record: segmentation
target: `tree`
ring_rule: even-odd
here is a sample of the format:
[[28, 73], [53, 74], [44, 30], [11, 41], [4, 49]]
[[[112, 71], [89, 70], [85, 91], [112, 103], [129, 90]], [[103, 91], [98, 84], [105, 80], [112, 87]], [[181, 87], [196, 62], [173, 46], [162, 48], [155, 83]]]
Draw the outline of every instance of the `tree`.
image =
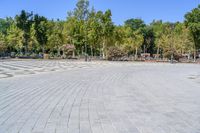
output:
[[137, 59], [138, 51], [139, 47], [140, 48], [144, 41], [143, 35], [138, 31], [136, 31], [133, 33], [134, 37], [133, 35], [134, 39], [134, 43], [133, 47], [135, 48], [135, 59]]
[[52, 22], [54, 21], [47, 23], [50, 25], [48, 26], [49, 28], [47, 35], [48, 39], [47, 43], [48, 47], [51, 51], [57, 50], [58, 54], [60, 50], [60, 48], [63, 44], [64, 46], [65, 41], [64, 43], [65, 40], [63, 30], [63, 22], [58, 21], [56, 22]]
[[94, 9], [92, 9], [92, 11], [90, 12], [86, 25], [87, 23], [87, 35], [86, 33], [88, 40], [88, 41], [90, 48], [91, 55], [93, 56], [95, 52], [94, 49], [98, 49], [99, 48], [98, 43], [100, 42], [101, 24], [100, 24], [97, 12], [96, 13]]
[[143, 36], [139, 30], [135, 31], [134, 31], [129, 27], [125, 27], [125, 35], [126, 35], [124, 43], [126, 44], [124, 46], [126, 50], [129, 50], [129, 52], [135, 50], [135, 60], [137, 59], [138, 55], [138, 51], [141, 47], [142, 43], [143, 45], [144, 40]]
[[14, 21], [11, 17], [7, 17], [6, 19], [1, 19], [0, 17], [0, 33], [4, 34], [5, 36], [7, 31], [7, 30]]
[[185, 23], [186, 27], [188, 27], [192, 35], [194, 42], [195, 46], [194, 44], [194, 60], [196, 60], [196, 50], [199, 49], [200, 49], [200, 4], [198, 7], [194, 9], [190, 12], [188, 12], [185, 16]]
[[161, 48], [163, 52], [163, 56], [166, 58], [171, 59], [172, 62], [174, 58], [177, 59], [180, 57], [180, 53], [178, 52], [179, 48], [178, 46], [180, 45], [178, 44], [179, 36], [176, 34], [175, 29], [175, 24], [167, 23], [165, 23], [164, 26], [164, 30], [159, 39], [160, 44], [160, 48]]
[[186, 26], [184, 24], [180, 23], [178, 23], [175, 28], [176, 42], [178, 53], [182, 54], [187, 53], [191, 53], [192, 49], [193, 51], [194, 45], [194, 41], [188, 28], [186, 28]]
[[145, 23], [144, 22], [142, 19], [129, 19], [125, 21], [125, 26], [131, 27], [130, 28], [134, 31], [136, 31], [137, 30], [145, 27]]
[[161, 21], [153, 21], [151, 24], [152, 27], [155, 35], [155, 45], [157, 49], [156, 59], [161, 53], [161, 51], [163, 52], [164, 56], [169, 55], [170, 55], [171, 57], [172, 53], [174, 53], [175, 49], [174, 50], [176, 43], [175, 45], [176, 40], [174, 31], [176, 24], [174, 23], [170, 23], [168, 22], [164, 23]]
[[45, 47], [47, 43], [48, 40], [47, 35], [47, 28], [48, 30], [47, 26], [47, 22], [45, 21], [41, 21], [39, 25], [38, 26], [38, 36], [37, 36], [39, 40], [38, 40], [42, 46], [42, 50], [44, 54], [45, 52], [45, 48], [47, 47]]
[[24, 36], [24, 32], [22, 30], [17, 27], [15, 23], [13, 23], [9, 28], [7, 31], [7, 33], [6, 40], [9, 48], [11, 49], [15, 49], [19, 52], [21, 52], [22, 48], [23, 48]]
[[[70, 18], [69, 16], [67, 20], [64, 24], [64, 35], [66, 39], [66, 42], [70, 44], [74, 45], [77, 50], [77, 51], [79, 55], [80, 51], [82, 51], [83, 42], [83, 38], [84, 36], [82, 35], [80, 29], [81, 31], [81, 27], [83, 27], [82, 23], [79, 21], [78, 20], [76, 17], [72, 16]], [[83, 55], [83, 52], [82, 53]]]
[[20, 14], [16, 15], [15, 19], [12, 18], [0, 19], [0, 35], [1, 49], [6, 46], [8, 51], [28, 52], [50, 52], [55, 54], [57, 49], [58, 54], [62, 46], [70, 46], [74, 53], [78, 55], [99, 55], [106, 59], [108, 54], [112, 54], [112, 51], [121, 51], [127, 55], [135, 54], [136, 59], [139, 52], [147, 52], [151, 54], [162, 55], [166, 56], [187, 54], [194, 51], [194, 57], [196, 57], [196, 49], [200, 49], [200, 6], [194, 9], [185, 15], [185, 23], [173, 23], [167, 22], [163, 23], [162, 20], [156, 21], [154, 20], [150, 25], [146, 25], [142, 19], [134, 18], [126, 20], [124, 24], [118, 26], [113, 24], [111, 10], [106, 10], [105, 12], [97, 11], [92, 7], [92, 9], [89, 8], [89, 0], [78, 0], [77, 4], [73, 11], [68, 12], [67, 21], [49, 20], [43, 16], [27, 12], [22, 10]]
[[125, 26], [124, 29], [124, 34], [125, 36], [123, 38], [123, 48], [126, 52], [127, 53], [131, 52], [131, 51], [135, 50], [134, 47], [134, 40], [135, 42], [134, 37], [133, 30], [129, 27]]
[[25, 52], [28, 52], [28, 43], [30, 36], [30, 29], [33, 22], [33, 13], [26, 12], [25, 10], [22, 10], [20, 15], [16, 15], [16, 16], [15, 18], [17, 27], [21, 29], [22, 31], [23, 29], [24, 35], [24, 43], [23, 41], [25, 48]]
[[76, 5], [76, 9], [75, 7], [73, 14], [78, 20], [85, 20], [88, 18], [89, 12], [89, 8], [88, 10], [89, 6], [89, 1], [87, 0], [79, 0]]
[[[85, 55], [87, 52], [87, 33], [87, 21], [89, 14], [89, 1], [87, 0], [79, 0], [76, 5], [76, 7], [73, 12], [68, 12], [67, 23], [65, 25], [65, 32], [68, 32], [67, 37], [73, 45], [75, 45], [76, 48], [79, 54], [81, 50], [82, 55], [83, 53], [83, 47], [85, 47]], [[67, 26], [70, 29], [66, 29]]]
[[154, 33], [155, 39], [154, 41], [155, 45], [156, 49], [157, 48], [156, 52], [157, 50], [156, 54], [156, 58], [158, 58], [158, 56], [160, 53], [161, 48], [162, 44], [162, 40], [163, 42], [162, 37], [162, 36], [164, 32], [164, 26], [162, 21], [161, 20], [157, 21], [154, 20], [150, 25], [152, 28]]
[[37, 40], [36, 35], [35, 25], [34, 22], [31, 26], [30, 31], [30, 37], [28, 41], [28, 50], [32, 52], [35, 51], [35, 53], [37, 49], [38, 51], [38, 46], [39, 44]]
[[153, 30], [153, 27], [148, 25], [149, 26], [145, 26], [145, 27], [141, 29], [142, 34], [144, 38], [144, 42], [142, 46], [144, 54], [145, 52], [146, 54], [146, 52], [151, 54], [152, 55], [153, 55], [155, 48], [155, 43], [154, 45], [155, 38], [155, 34]]
[[115, 26], [114, 28], [113, 35], [114, 45], [116, 46], [123, 47], [124, 43], [126, 39], [126, 34], [127, 36], [126, 31], [127, 28], [123, 26]]
[[101, 32], [102, 42], [102, 51], [103, 59], [107, 58], [106, 57], [106, 48], [108, 47], [109, 43], [110, 40], [113, 34], [114, 27], [111, 16], [112, 16], [112, 14], [110, 10], [107, 10], [104, 14], [100, 12], [98, 14], [101, 19], [100, 18], [101, 24], [101, 28], [102, 28]]
[[47, 23], [48, 21], [45, 17], [41, 16], [40, 16], [36, 14], [35, 16], [34, 14], [34, 21], [36, 33], [36, 37], [38, 42], [40, 45], [40, 49], [42, 49], [42, 52], [45, 53], [45, 49], [47, 42], [47, 38], [48, 40], [47, 35], [48, 26]]
[[7, 23], [5, 19], [0, 18], [0, 33], [4, 33], [5, 35], [7, 28]]
[[6, 49], [6, 45], [5, 38], [4, 33], [3, 35], [0, 31], [0, 53], [5, 51]]
[[159, 41], [163, 44], [160, 45], [163, 51], [163, 55], [164, 57], [173, 59], [173, 57], [175, 53], [176, 48], [175, 47], [175, 39], [176, 39], [173, 32], [170, 31], [170, 32], [166, 34], [162, 34], [161, 39], [160, 37], [161, 41]]

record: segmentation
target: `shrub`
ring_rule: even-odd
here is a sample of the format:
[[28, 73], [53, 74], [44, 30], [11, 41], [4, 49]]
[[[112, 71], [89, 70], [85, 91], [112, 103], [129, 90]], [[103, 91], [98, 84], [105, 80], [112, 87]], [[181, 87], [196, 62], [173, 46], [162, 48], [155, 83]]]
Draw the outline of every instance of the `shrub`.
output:
[[122, 49], [121, 49], [117, 47], [111, 47], [108, 49], [107, 56], [108, 60], [112, 60], [112, 61], [116, 60], [120, 60], [120, 58], [122, 58], [125, 54]]
[[[168, 51], [167, 51], [162, 55], [166, 58], [171, 59], [172, 52]], [[179, 61], [179, 60], [181, 57], [181, 55], [176, 52], [174, 52], [173, 55], [173, 59]]]

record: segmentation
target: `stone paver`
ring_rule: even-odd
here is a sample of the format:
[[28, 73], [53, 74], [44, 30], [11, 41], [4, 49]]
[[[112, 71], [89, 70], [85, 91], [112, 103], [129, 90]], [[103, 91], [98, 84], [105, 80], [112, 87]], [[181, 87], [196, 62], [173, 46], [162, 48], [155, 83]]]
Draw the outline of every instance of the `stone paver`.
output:
[[190, 64], [134, 63], [112, 62], [83, 62], [75, 61], [71, 62], [62, 60], [54, 61], [46, 61], [28, 60], [26, 61], [8, 61], [0, 62], [0, 133], [200, 133], [200, 66]]

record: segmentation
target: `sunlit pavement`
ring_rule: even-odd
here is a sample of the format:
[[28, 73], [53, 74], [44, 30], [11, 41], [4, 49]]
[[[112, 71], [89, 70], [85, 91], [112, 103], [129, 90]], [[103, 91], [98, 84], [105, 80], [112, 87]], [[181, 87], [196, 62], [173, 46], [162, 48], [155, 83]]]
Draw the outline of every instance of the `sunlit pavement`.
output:
[[0, 133], [200, 133], [200, 65], [196, 64], [174, 64], [152, 63], [116, 62], [91, 62], [67, 61], [63, 60], [51, 61], [23, 60], [25, 61], [8, 61], [0, 62]]

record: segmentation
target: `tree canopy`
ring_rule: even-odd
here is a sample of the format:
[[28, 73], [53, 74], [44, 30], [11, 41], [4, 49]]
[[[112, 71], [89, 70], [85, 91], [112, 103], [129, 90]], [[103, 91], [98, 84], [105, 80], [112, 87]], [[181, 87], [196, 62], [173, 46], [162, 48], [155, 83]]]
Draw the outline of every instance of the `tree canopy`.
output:
[[125, 21], [123, 25], [115, 25], [112, 20], [112, 11], [108, 9], [105, 12], [101, 11], [96, 11], [94, 7], [90, 8], [88, 0], [79, 0], [74, 10], [68, 12], [66, 20], [49, 20], [43, 16], [22, 10], [20, 14], [16, 15], [14, 18], [8, 17], [4, 19], [0, 19], [0, 51], [7, 52], [15, 52], [24, 54], [29, 53], [51, 53], [58, 54], [60, 51], [63, 45], [69, 44], [75, 48], [74, 54], [81, 56], [87, 54], [93, 56], [100, 56], [105, 59], [107, 58], [110, 49], [117, 51], [124, 52], [120, 55], [133, 55], [136, 57], [142, 53], [149, 53], [153, 56], [156, 55], [160, 57], [164, 57], [169, 58], [169, 54], [179, 55], [196, 53], [200, 47], [200, 6], [194, 9], [190, 12], [186, 13], [184, 23], [178, 22], [174, 23], [164, 22], [161, 20], [153, 20], [151, 24], [146, 24], [141, 18], [132, 18]]

